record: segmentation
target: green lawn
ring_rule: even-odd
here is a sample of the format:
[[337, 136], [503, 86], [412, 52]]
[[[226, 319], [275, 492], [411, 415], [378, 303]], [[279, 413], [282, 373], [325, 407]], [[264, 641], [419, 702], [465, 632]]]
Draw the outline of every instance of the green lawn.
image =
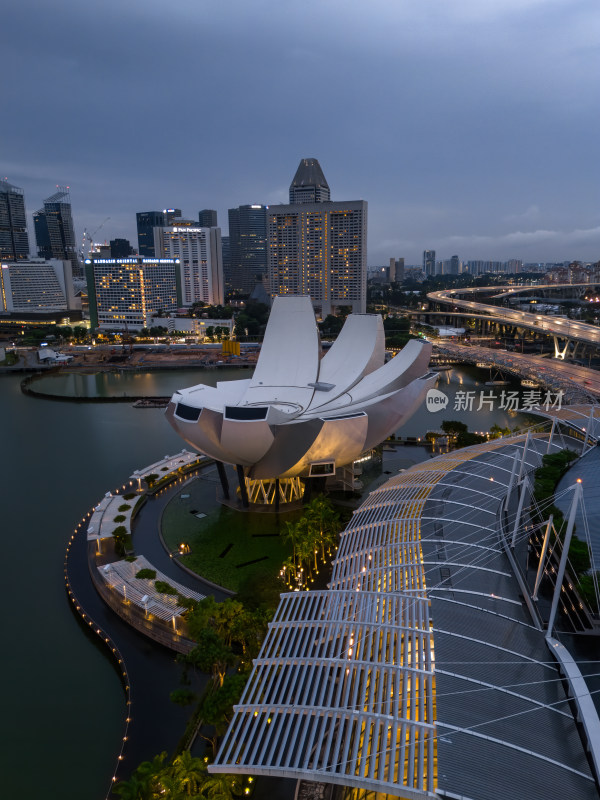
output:
[[[285, 520], [296, 520], [301, 515], [300, 511], [283, 514], [260, 514], [237, 511], [221, 506], [214, 508], [214, 500], [209, 503], [206, 494], [206, 487], [199, 481], [185, 487], [182, 493], [189, 494], [190, 498], [182, 498], [180, 494], [171, 500], [163, 512], [162, 533], [168, 547], [175, 551], [181, 542], [189, 543], [192, 552], [181, 558], [182, 563], [204, 578], [237, 592], [245, 580], [253, 574], [266, 574], [277, 575], [284, 561], [291, 553], [291, 548], [280, 535], [285, 529]], [[198, 519], [191, 511], [207, 512], [206, 518]]]

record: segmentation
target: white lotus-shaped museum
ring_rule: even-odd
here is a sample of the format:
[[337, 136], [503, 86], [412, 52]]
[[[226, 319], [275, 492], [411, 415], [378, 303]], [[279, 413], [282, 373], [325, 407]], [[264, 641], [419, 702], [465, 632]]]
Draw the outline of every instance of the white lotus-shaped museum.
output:
[[201, 384], [177, 391], [173, 396], [166, 411], [167, 418], [182, 438], [196, 449], [219, 461], [242, 467], [246, 477], [254, 480], [333, 475], [336, 469], [352, 463], [365, 451], [380, 443], [404, 423], [422, 401], [427, 390], [435, 383], [436, 374], [428, 372], [431, 344], [411, 339], [398, 355], [385, 364], [385, 342], [382, 320], [379, 315], [353, 314], [348, 317], [338, 338], [322, 358], [319, 334], [309, 296], [281, 296], [274, 300], [258, 362], [251, 379], [218, 382], [216, 388]]

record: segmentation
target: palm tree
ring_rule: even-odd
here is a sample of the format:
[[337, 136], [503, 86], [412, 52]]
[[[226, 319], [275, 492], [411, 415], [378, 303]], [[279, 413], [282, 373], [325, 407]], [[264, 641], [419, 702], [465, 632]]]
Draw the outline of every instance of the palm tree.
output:
[[167, 755], [166, 751], [154, 757], [152, 761], [146, 761], [141, 763], [136, 769], [128, 781], [119, 782], [114, 789], [115, 793], [120, 795], [125, 800], [151, 800], [155, 795], [155, 791], [160, 781], [160, 777], [167, 769], [163, 763]]
[[189, 797], [196, 795], [201, 791], [207, 778], [207, 774], [206, 763], [200, 758], [196, 758], [192, 756], [189, 750], [185, 750], [173, 760], [173, 776], [178, 782], [180, 790], [183, 790], [184, 794]]
[[153, 795], [150, 788], [149, 780], [140, 779], [134, 772], [128, 781], [119, 781], [114, 788], [114, 793], [119, 795], [122, 800], [150, 800]]
[[236, 619], [243, 614], [244, 608], [242, 603], [232, 598], [229, 598], [223, 602], [216, 604], [216, 610], [214, 622], [214, 629], [219, 637], [227, 647], [231, 646], [233, 631], [235, 627]]
[[237, 776], [224, 774], [214, 774], [204, 783], [203, 790], [208, 800], [231, 800], [242, 795], [243, 791], [243, 787], [241, 779]]
[[157, 792], [152, 796], [166, 800], [186, 800], [186, 798], [190, 796], [182, 790], [179, 778], [173, 774], [173, 770], [167, 768], [161, 776]]
[[296, 561], [296, 547], [300, 537], [300, 531], [298, 523], [286, 522], [285, 525], [285, 529], [283, 535], [284, 539], [291, 542], [293, 551], [292, 554], [292, 559], [295, 565]]

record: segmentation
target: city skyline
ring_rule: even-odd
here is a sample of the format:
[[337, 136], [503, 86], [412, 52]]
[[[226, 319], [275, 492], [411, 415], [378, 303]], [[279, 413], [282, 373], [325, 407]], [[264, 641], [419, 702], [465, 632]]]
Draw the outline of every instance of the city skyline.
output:
[[[4, 130], [0, 174], [24, 189], [29, 216], [55, 184], [71, 186], [76, 232], [93, 231], [110, 215], [101, 233], [135, 241], [135, 212], [177, 204], [195, 216], [203, 208], [216, 209], [223, 224], [229, 209], [245, 204], [286, 204], [291, 171], [302, 157], [317, 157], [337, 197], [356, 197], [370, 203], [369, 265], [386, 264], [393, 255], [416, 265], [426, 247], [451, 257], [533, 261], [598, 260], [599, 251], [597, 130], [600, 20], [597, 5], [587, 0], [502, 0], [486, 5], [465, 0], [456, 3], [398, 4], [377, 0], [367, 10], [340, 2], [251, 6], [232, 0], [228, 4], [180, 2], [166, 14], [162, 5], [134, 0], [125, 7], [111, 0], [101, 6], [60, 0], [60, 12], [34, 0], [10, 0], [4, 14], [5, 47], [18, 79], [6, 83], [5, 107], [12, 124]], [[188, 101], [195, 75], [213, 75], [205, 99], [195, 106]], [[62, 75], [61, 92], [49, 92], [38, 76], [49, 72]], [[171, 108], [185, 107], [186, 113], [176, 125], [158, 96]]]

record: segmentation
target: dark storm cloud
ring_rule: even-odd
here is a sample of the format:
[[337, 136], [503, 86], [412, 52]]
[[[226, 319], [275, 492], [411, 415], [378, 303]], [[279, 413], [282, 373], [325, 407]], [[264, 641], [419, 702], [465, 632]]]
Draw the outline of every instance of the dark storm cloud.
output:
[[215, 207], [226, 227], [226, 208], [243, 203], [283, 201], [300, 157], [313, 155], [320, 160], [335, 198], [369, 200], [369, 264], [383, 263], [393, 254], [417, 262], [424, 247], [436, 249], [440, 257], [553, 259], [600, 258], [597, 146], [600, 20], [595, 0], [531, 0], [382, 2], [220, 0], [102, 2], [10, 0], [3, 10], [1, 38], [4, 65], [10, 64], [10, 77], [4, 72], [1, 173], [25, 189], [28, 208], [32, 212], [58, 183], [70, 185], [77, 228], [93, 230], [109, 215], [101, 234], [134, 236], [135, 211], [176, 205], [192, 216], [202, 207]]

